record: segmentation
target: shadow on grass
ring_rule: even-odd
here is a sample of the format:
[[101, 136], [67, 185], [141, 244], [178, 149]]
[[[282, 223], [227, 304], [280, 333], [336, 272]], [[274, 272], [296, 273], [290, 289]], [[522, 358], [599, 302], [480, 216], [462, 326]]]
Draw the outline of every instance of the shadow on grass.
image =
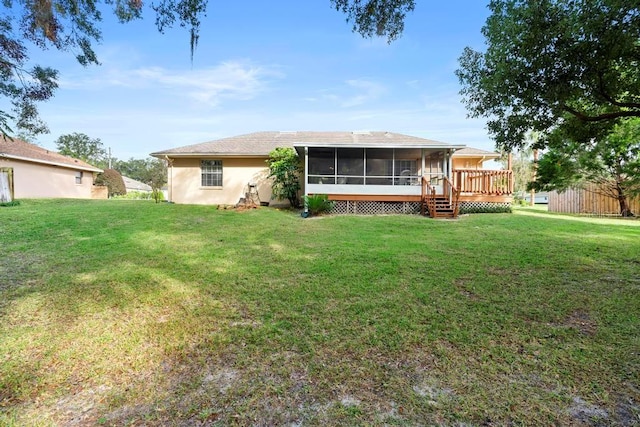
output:
[[[634, 287], [632, 270], [619, 246], [637, 230], [612, 230], [605, 225], [571, 226], [561, 219], [499, 215], [475, 216], [445, 223], [414, 217], [331, 217], [311, 222], [277, 211], [219, 212], [202, 207], [123, 205], [106, 205], [82, 219], [73, 218], [73, 209], [62, 204], [55, 220], [34, 219], [32, 228], [5, 248], [26, 248], [39, 256], [40, 267], [24, 274], [37, 281], [9, 292], [2, 314], [4, 341], [14, 353], [0, 366], [17, 374], [3, 378], [3, 388], [12, 392], [2, 403], [3, 410], [18, 411], [26, 422], [44, 414], [53, 422], [126, 424], [137, 421], [152, 424], [181, 423], [264, 424], [451, 423], [459, 421], [485, 423], [572, 421], [567, 405], [575, 394], [593, 396], [615, 416], [616, 400], [605, 395], [621, 389], [637, 367], [628, 354], [637, 335], [638, 298], [619, 298]], [[95, 227], [97, 221], [108, 222], [110, 228]], [[584, 334], [585, 322], [595, 332]], [[631, 238], [628, 250], [639, 249]], [[614, 291], [604, 283], [619, 283]]]

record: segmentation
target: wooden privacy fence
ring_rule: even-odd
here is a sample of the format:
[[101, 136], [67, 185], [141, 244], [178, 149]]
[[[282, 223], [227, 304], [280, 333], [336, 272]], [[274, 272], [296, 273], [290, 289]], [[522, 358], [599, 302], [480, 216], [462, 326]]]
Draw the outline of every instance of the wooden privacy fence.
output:
[[[616, 198], [606, 196], [597, 192], [598, 186], [594, 184], [590, 184], [583, 189], [570, 189], [560, 193], [554, 191], [549, 193], [549, 199], [548, 208], [549, 212], [571, 213], [597, 215], [620, 215], [620, 205]], [[640, 214], [640, 198], [628, 199], [629, 208], [636, 215]]]

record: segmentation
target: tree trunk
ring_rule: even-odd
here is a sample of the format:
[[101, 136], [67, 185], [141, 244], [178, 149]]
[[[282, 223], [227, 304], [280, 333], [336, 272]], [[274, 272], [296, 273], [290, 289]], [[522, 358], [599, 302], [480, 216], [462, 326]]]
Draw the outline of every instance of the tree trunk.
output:
[[620, 212], [622, 217], [633, 217], [634, 213], [631, 210], [625, 193], [623, 188], [617, 182], [617, 187], [618, 197], [617, 197], [620, 207]]

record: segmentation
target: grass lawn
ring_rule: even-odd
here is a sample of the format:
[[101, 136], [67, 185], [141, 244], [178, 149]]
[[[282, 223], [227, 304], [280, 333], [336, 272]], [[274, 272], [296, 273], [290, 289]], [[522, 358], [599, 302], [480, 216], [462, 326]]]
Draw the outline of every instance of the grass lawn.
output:
[[638, 425], [640, 415], [640, 221], [587, 219], [523, 209], [513, 214], [481, 214], [437, 221], [417, 216], [339, 216], [305, 219], [294, 213], [266, 208], [242, 212], [217, 210], [213, 207], [159, 204], [143, 201], [23, 201], [20, 206], [0, 208], [0, 425], [466, 425]]

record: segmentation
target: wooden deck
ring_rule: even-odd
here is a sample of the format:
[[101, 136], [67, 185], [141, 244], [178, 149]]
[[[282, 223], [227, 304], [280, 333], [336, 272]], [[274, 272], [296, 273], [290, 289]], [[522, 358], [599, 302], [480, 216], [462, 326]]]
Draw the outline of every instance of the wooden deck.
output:
[[513, 201], [513, 174], [511, 170], [487, 170], [465, 169], [454, 169], [451, 180], [446, 177], [444, 178], [441, 192], [437, 192], [435, 187], [430, 184], [426, 177], [422, 177], [422, 191], [420, 195], [346, 194], [331, 193], [327, 194], [329, 200], [338, 201], [403, 202], [422, 202], [422, 214], [434, 217], [457, 217], [460, 203], [464, 202], [509, 203]]

